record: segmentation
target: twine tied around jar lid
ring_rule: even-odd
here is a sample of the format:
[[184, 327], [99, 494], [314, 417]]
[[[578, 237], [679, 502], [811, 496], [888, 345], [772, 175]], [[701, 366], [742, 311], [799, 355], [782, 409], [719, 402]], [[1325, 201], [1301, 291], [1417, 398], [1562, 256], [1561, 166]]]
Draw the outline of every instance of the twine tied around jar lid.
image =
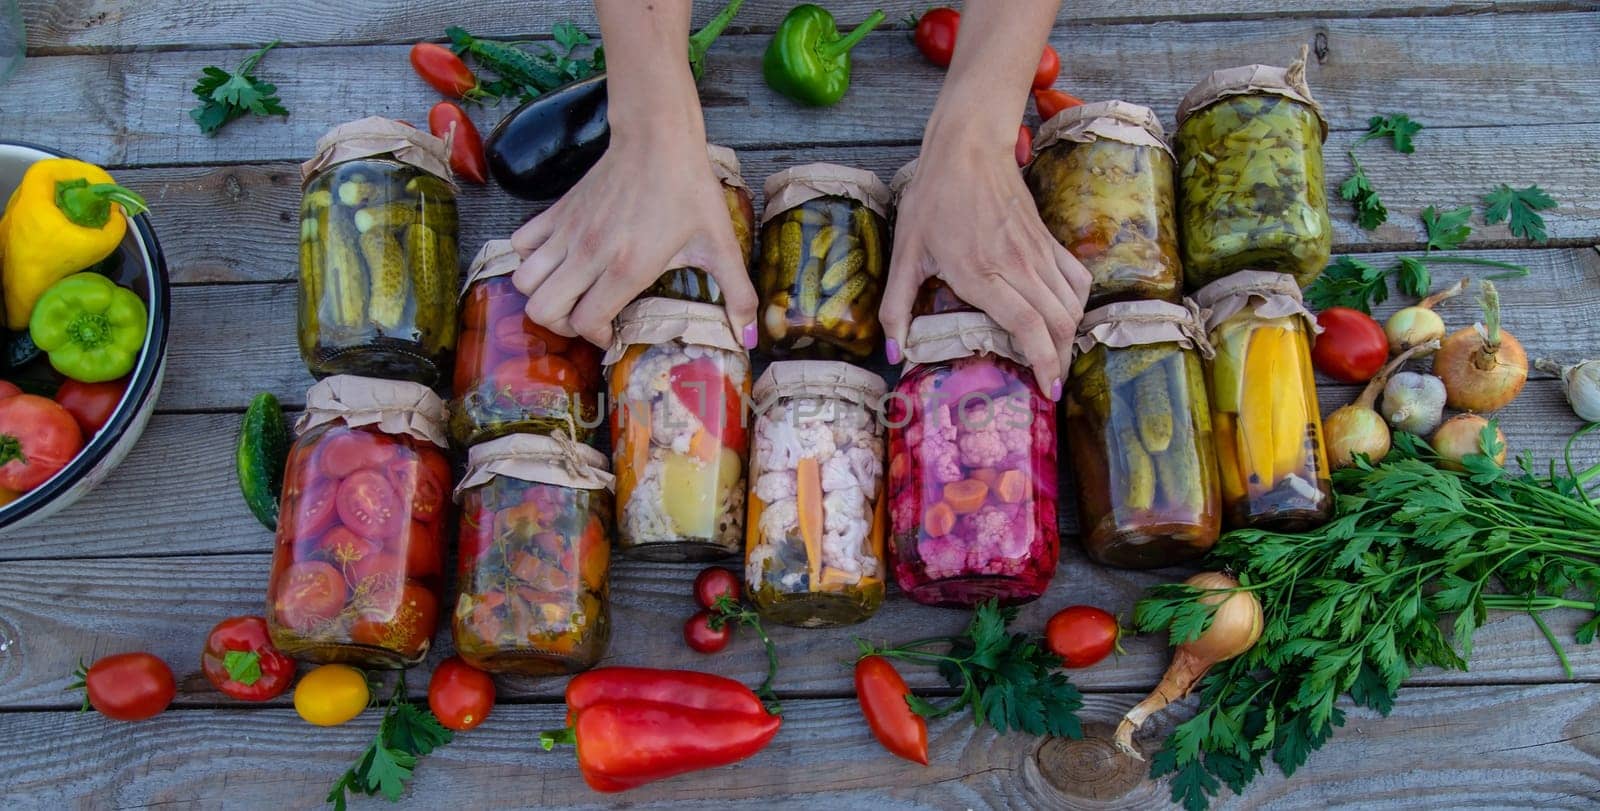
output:
[[635, 345], [656, 345], [675, 340], [694, 345], [705, 346], [740, 353], [746, 352], [728, 322], [723, 306], [657, 297], [648, 297], [637, 300], [625, 307], [617, 317], [613, 340], [601, 363], [608, 367], [617, 363], [628, 348]]
[[752, 388], [752, 397], [759, 410], [779, 398], [800, 397], [839, 399], [876, 410], [887, 393], [887, 385], [879, 375], [863, 368], [841, 361], [799, 360], [795, 361], [776, 361], [770, 364]]
[[1263, 94], [1275, 95], [1301, 103], [1310, 108], [1319, 120], [1323, 139], [1328, 135], [1329, 123], [1320, 105], [1312, 96], [1305, 76], [1306, 62], [1309, 55], [1309, 46], [1302, 45], [1297, 59], [1286, 68], [1255, 64], [1216, 70], [1191, 88], [1182, 99], [1176, 111], [1176, 121], [1180, 127], [1193, 114], [1225, 98], [1236, 95]]
[[1088, 352], [1097, 345], [1116, 348], [1163, 343], [1176, 343], [1185, 348], [1195, 349], [1207, 360], [1215, 354], [1205, 335], [1199, 308], [1191, 299], [1184, 298], [1181, 304], [1152, 300], [1111, 303], [1091, 311], [1082, 318], [1074, 345], [1076, 354]]
[[708, 144], [707, 149], [708, 155], [714, 174], [722, 185], [746, 191], [750, 189], [741, 175], [741, 164], [734, 150], [725, 146]]
[[1256, 316], [1267, 319], [1295, 316], [1302, 317], [1314, 335], [1323, 331], [1316, 318], [1304, 305], [1301, 290], [1293, 275], [1266, 271], [1240, 270], [1209, 284], [1194, 294], [1193, 301], [1200, 309], [1205, 328], [1209, 332], [1253, 304]]
[[611, 490], [614, 486], [614, 476], [609, 472], [606, 457], [593, 448], [577, 443], [570, 434], [558, 431], [551, 435], [527, 434], [511, 434], [469, 448], [466, 472], [453, 493], [458, 503], [466, 490], [480, 486], [500, 475], [529, 482], [586, 490]]
[[1025, 366], [1028, 362], [1007, 331], [985, 313], [972, 311], [923, 315], [913, 318], [909, 324], [903, 352], [907, 370], [915, 366], [985, 354], [994, 354]]
[[1119, 100], [1106, 100], [1067, 108], [1041, 125], [1033, 148], [1034, 154], [1061, 141], [1088, 143], [1102, 138], [1132, 145], [1159, 148], [1170, 156], [1172, 152], [1157, 114], [1151, 108]]
[[446, 420], [446, 405], [429, 387], [417, 383], [337, 374], [321, 380], [306, 392], [306, 408], [296, 424], [296, 431], [302, 434], [323, 424], [339, 422], [351, 427], [376, 425], [382, 432], [393, 435], [405, 435], [446, 448], [449, 443], [442, 427]]
[[442, 139], [418, 129], [388, 118], [373, 116], [335, 126], [318, 140], [314, 157], [301, 164], [302, 179], [306, 180], [329, 167], [347, 161], [390, 154], [395, 160], [415, 167], [447, 181], [454, 182], [448, 162], [454, 131]]
[[868, 170], [829, 163], [811, 163], [788, 168], [769, 176], [763, 184], [766, 200], [761, 219], [763, 224], [780, 214], [811, 200], [829, 196], [844, 197], [860, 203], [881, 217], [887, 218], [891, 196], [889, 189], [876, 174]]

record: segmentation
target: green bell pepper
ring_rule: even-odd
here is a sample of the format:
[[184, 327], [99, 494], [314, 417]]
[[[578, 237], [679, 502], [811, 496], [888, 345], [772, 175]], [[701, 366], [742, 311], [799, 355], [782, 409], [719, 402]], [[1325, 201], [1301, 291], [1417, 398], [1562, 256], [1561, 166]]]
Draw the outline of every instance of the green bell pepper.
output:
[[815, 4], [802, 4], [791, 10], [780, 23], [763, 58], [763, 74], [768, 85], [778, 92], [804, 104], [815, 106], [828, 106], [838, 102], [849, 88], [851, 68], [850, 50], [886, 18], [882, 10], [876, 10], [848, 35], [840, 37], [833, 15]]
[[35, 305], [29, 324], [29, 333], [34, 343], [48, 355], [51, 365], [63, 375], [81, 382], [103, 382], [118, 379], [131, 371], [144, 344], [148, 322], [148, 315], [144, 302], [134, 293], [117, 285], [106, 277], [90, 272], [81, 272], [66, 277], [48, 288]]

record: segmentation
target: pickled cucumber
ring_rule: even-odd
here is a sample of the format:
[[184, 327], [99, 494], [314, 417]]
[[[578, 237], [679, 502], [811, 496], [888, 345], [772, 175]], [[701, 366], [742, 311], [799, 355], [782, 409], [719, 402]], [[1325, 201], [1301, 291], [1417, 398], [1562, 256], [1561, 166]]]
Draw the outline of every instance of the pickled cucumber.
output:
[[1123, 426], [1117, 433], [1117, 456], [1122, 477], [1122, 503], [1126, 508], [1138, 511], [1148, 510], [1155, 504], [1156, 476], [1152, 459], [1140, 442], [1136, 432], [1131, 426]]
[[1134, 404], [1139, 436], [1145, 448], [1154, 454], [1162, 453], [1171, 446], [1174, 434], [1174, 424], [1179, 415], [1171, 398], [1168, 384], [1167, 361], [1151, 367], [1137, 378], [1134, 385]]
[[332, 299], [332, 314], [334, 322], [343, 328], [358, 329], [365, 325], [367, 304], [367, 282], [357, 244], [359, 237], [346, 215], [331, 216], [328, 222], [328, 237], [324, 244], [326, 269], [323, 279], [327, 289], [326, 295]]
[[853, 276], [836, 292], [816, 310], [816, 318], [820, 325], [827, 329], [837, 329], [850, 314], [851, 310], [857, 299], [867, 287], [868, 279], [864, 273], [858, 273]]
[[404, 251], [393, 232], [385, 228], [373, 228], [361, 234], [359, 241], [361, 253], [369, 273], [371, 294], [368, 312], [369, 320], [381, 330], [388, 332], [399, 328], [405, 315], [408, 285]]
[[859, 249], [851, 249], [841, 258], [828, 265], [822, 277], [821, 283], [824, 290], [831, 293], [836, 290], [842, 285], [855, 273], [863, 269], [865, 262], [865, 252]]

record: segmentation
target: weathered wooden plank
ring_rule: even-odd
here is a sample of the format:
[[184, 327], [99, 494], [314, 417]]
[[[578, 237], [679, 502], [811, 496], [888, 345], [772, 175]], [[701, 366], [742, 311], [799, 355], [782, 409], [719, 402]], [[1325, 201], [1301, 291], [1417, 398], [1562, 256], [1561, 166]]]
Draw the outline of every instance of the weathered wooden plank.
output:
[[[1285, 61], [1306, 44], [1316, 44], [1323, 59], [1310, 69], [1310, 81], [1339, 129], [1362, 128], [1368, 115], [1400, 108], [1433, 127], [1600, 123], [1600, 80], [1590, 68], [1600, 57], [1600, 16], [1559, 13], [1438, 18], [1347, 20], [1274, 20], [1077, 27], [1054, 35], [1063, 55], [1063, 86], [1084, 97], [1119, 96], [1150, 105], [1169, 116], [1182, 94], [1208, 70], [1250, 60]], [[277, 84], [292, 115], [287, 119], [236, 122], [215, 138], [202, 138], [186, 115], [194, 78], [205, 64], [233, 64], [245, 55], [242, 50], [149, 52], [39, 57], [26, 62], [14, 86], [58, 88], [53, 94], [12, 93], [0, 100], [0, 130], [12, 137], [51, 145], [99, 162], [121, 165], [235, 163], [306, 158], [317, 136], [335, 123], [371, 113], [418, 120], [437, 96], [412, 74], [402, 46], [285, 48], [266, 59], [260, 74]], [[811, 145], [836, 142], [917, 143], [941, 72], [921, 60], [901, 31], [875, 34], [856, 50], [853, 91], [833, 109], [802, 109], [763, 86], [758, 68], [765, 37], [735, 36], [718, 45], [702, 87], [709, 135], [734, 146]]]
[[[584, 787], [569, 749], [547, 754], [537, 748], [532, 731], [561, 725], [562, 709], [553, 705], [502, 705], [478, 728], [422, 759], [405, 800], [418, 807], [447, 807], [470, 797], [474, 807], [602, 808], [624, 799], [630, 807], [747, 808], [753, 801], [769, 808], [823, 808], [1140, 809], [1168, 807], [1166, 785], [1143, 778], [1143, 765], [1112, 753], [1104, 741], [1046, 741], [974, 728], [963, 716], [930, 723], [930, 767], [890, 759], [864, 729], [854, 700], [791, 701], [780, 734], [768, 748], [737, 766], [671, 779], [608, 798]], [[1218, 809], [1344, 807], [1428, 808], [1457, 807], [1590, 808], [1600, 797], [1600, 700], [1588, 685], [1404, 690], [1393, 716], [1379, 719], [1362, 710], [1289, 781], [1274, 773], [1259, 779], [1243, 797], [1222, 797]], [[12, 743], [0, 769], [11, 803], [22, 806], [254, 805], [316, 808], [331, 784], [369, 741], [377, 723], [373, 714], [340, 728], [309, 728], [286, 708], [245, 711], [203, 710], [173, 712], [136, 724], [113, 724], [91, 713], [48, 712], [0, 714], [0, 734]], [[1133, 695], [1093, 695], [1082, 713], [1100, 737], [1134, 699]], [[1152, 733], [1165, 732], [1166, 718], [1150, 723]]]

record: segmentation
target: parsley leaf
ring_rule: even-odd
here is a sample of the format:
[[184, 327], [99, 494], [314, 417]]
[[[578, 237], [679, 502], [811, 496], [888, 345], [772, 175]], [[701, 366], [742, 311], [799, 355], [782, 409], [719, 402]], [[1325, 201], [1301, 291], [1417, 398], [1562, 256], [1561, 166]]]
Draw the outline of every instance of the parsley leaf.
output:
[[1384, 303], [1388, 296], [1387, 277], [1388, 273], [1366, 262], [1346, 256], [1340, 256], [1304, 291], [1304, 300], [1312, 309], [1320, 311], [1335, 306], [1350, 307], [1370, 314], [1372, 305]]
[[1460, 246], [1471, 234], [1472, 228], [1467, 224], [1472, 212], [1471, 207], [1463, 206], [1449, 211], [1439, 212], [1433, 205], [1422, 210], [1421, 217], [1424, 224], [1427, 236], [1426, 250], [1451, 250]]
[[259, 654], [254, 651], [229, 650], [225, 655], [223, 661], [224, 666], [231, 680], [247, 686], [254, 685], [262, 676]]
[[1513, 235], [1538, 243], [1547, 241], [1548, 237], [1543, 217], [1537, 212], [1557, 208], [1557, 202], [1535, 184], [1522, 189], [1512, 189], [1508, 184], [1502, 184], [1484, 197], [1486, 223], [1495, 224], [1509, 220], [1509, 229]]
[[1424, 127], [1421, 124], [1413, 121], [1405, 114], [1394, 114], [1389, 116], [1372, 116], [1368, 122], [1368, 132], [1362, 139], [1390, 137], [1395, 151], [1406, 154], [1412, 154], [1416, 150], [1411, 138]]
[[213, 135], [228, 123], [248, 114], [263, 116], [278, 115], [287, 116], [288, 112], [277, 95], [276, 85], [252, 77], [254, 70], [261, 59], [280, 42], [274, 41], [245, 58], [234, 72], [230, 73], [214, 66], [204, 67], [192, 92], [202, 103], [190, 111], [190, 115], [205, 135]]
[[451, 741], [453, 736], [428, 709], [413, 704], [406, 699], [405, 680], [403, 674], [397, 680], [376, 735], [352, 767], [342, 774], [333, 785], [326, 799], [338, 811], [345, 808], [348, 794], [382, 795], [392, 802], [400, 799], [420, 757]]
[[1396, 152], [1411, 154], [1415, 149], [1412, 138], [1423, 126], [1402, 113], [1388, 116], [1374, 116], [1369, 119], [1367, 132], [1357, 139], [1347, 151], [1355, 172], [1338, 187], [1340, 198], [1353, 203], [1357, 224], [1364, 230], [1373, 230], [1387, 221], [1388, 211], [1372, 185], [1356, 153], [1358, 147], [1372, 139], [1389, 138]]
[[1427, 297], [1432, 286], [1431, 279], [1431, 273], [1421, 259], [1410, 257], [1403, 257], [1398, 260], [1398, 272], [1397, 285], [1400, 291], [1405, 295], [1417, 298]]

